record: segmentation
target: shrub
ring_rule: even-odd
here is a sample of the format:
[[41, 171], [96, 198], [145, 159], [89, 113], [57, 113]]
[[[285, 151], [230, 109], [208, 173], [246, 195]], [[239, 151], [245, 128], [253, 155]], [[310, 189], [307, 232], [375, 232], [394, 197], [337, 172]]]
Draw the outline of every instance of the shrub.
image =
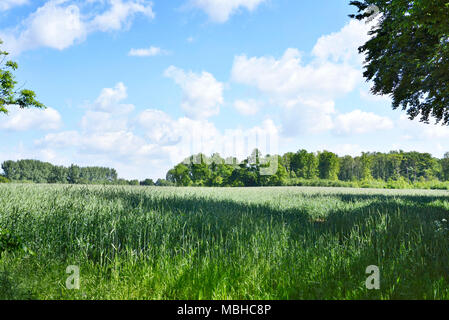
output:
[[22, 247], [22, 242], [20, 238], [14, 235], [7, 229], [0, 227], [0, 254], [6, 251], [10, 252], [20, 250]]
[[0, 175], [0, 183], [10, 183], [11, 181], [5, 177]]

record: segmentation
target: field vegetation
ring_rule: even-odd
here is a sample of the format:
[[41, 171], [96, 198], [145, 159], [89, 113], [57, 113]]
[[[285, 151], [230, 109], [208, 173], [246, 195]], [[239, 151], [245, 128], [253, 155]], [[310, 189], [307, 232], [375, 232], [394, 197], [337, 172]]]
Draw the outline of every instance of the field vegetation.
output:
[[[252, 188], [187, 188], [2, 184], [0, 188], [0, 279], [0, 298], [5, 299], [407, 299], [449, 299], [449, 227], [448, 223], [449, 195], [448, 191], [284, 187]], [[380, 271], [380, 290], [369, 290], [365, 287], [366, 267], [377, 265]], [[80, 266], [80, 290], [66, 289], [66, 268], [70, 265]]]

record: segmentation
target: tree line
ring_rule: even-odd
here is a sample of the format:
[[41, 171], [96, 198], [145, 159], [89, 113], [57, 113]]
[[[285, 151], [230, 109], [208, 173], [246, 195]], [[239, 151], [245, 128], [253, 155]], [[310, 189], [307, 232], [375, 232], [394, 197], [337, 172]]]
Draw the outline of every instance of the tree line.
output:
[[[277, 155], [263, 157], [257, 148], [248, 158], [241, 162], [234, 158], [223, 159], [219, 154], [214, 154], [210, 157], [200, 154], [192, 156], [177, 165], [167, 173], [166, 178], [167, 182], [179, 186], [210, 186], [223, 187], [278, 186], [311, 185], [383, 187], [399, 188], [417, 184], [423, 187], [434, 185], [447, 188], [449, 184], [437, 184], [441, 182], [449, 181], [449, 152], [441, 160], [428, 153], [393, 151], [388, 153], [374, 152], [367, 152], [355, 157], [349, 156], [340, 157], [333, 152], [325, 151], [314, 153], [303, 149], [295, 153], [289, 152], [281, 156]], [[260, 169], [265, 166], [272, 165], [272, 161], [277, 162], [277, 172], [272, 175], [262, 175]]]
[[[288, 152], [283, 155], [263, 156], [257, 148], [243, 162], [234, 157], [224, 159], [217, 152], [209, 157], [202, 154], [192, 155], [168, 171], [165, 179], [159, 179], [155, 182], [149, 178], [142, 181], [119, 179], [115, 169], [102, 167], [81, 167], [73, 165], [66, 167], [36, 160], [6, 161], [2, 163], [3, 173], [0, 177], [0, 182], [27, 182], [38, 183], [83, 184], [137, 185], [146, 186], [198, 186], [221, 187], [295, 186], [371, 187], [378, 188], [424, 188], [449, 189], [449, 151], [441, 160], [428, 153], [393, 151], [388, 153], [374, 152], [365, 152], [355, 158], [349, 155], [341, 157], [330, 151], [310, 152], [303, 149], [296, 152]], [[270, 174], [263, 173], [269, 167], [274, 168]]]

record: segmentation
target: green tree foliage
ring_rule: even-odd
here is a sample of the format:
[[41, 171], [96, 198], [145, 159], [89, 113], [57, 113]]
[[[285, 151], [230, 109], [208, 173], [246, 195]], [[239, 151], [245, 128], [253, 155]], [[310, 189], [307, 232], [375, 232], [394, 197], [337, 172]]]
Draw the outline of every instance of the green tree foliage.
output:
[[73, 165], [67, 168], [62, 166], [55, 166], [49, 163], [35, 160], [28, 160], [10, 161], [10, 160], [2, 163], [2, 168], [4, 172], [4, 176], [11, 181], [28, 181], [36, 183], [53, 183], [88, 184], [111, 183], [117, 182], [117, 173], [115, 169], [99, 167], [85, 167], [81, 168], [77, 166]]
[[[23, 89], [19, 91], [16, 88], [17, 84], [13, 72], [17, 70], [18, 64], [10, 60], [6, 60], [9, 53], [0, 49], [0, 113], [8, 113], [8, 106], [17, 105], [21, 108], [35, 107], [40, 108], [46, 108], [41, 102], [37, 101], [35, 92], [27, 89]], [[4, 43], [0, 39], [0, 45]]]
[[445, 181], [449, 181], [449, 152], [445, 154], [443, 159], [441, 160], [442, 170], [442, 179]]
[[342, 158], [340, 158], [340, 166], [339, 179], [343, 181], [350, 181], [354, 180], [355, 176], [355, 160], [350, 156], [346, 156]]
[[318, 160], [314, 153], [309, 153], [305, 150], [301, 150], [292, 155], [291, 166], [292, 170], [298, 178], [313, 179], [317, 177], [318, 167]]
[[266, 184], [270, 186], [282, 186], [287, 185], [288, 181], [288, 173], [286, 169], [282, 164], [282, 159], [283, 158], [279, 157], [278, 162], [278, 167], [277, 171], [275, 175], [268, 176], [268, 181]]
[[11, 181], [5, 177], [1, 175], [0, 176], [0, 183], [8, 183]]
[[[202, 154], [191, 156], [168, 172], [166, 180], [159, 180], [155, 185], [162, 186], [169, 185], [188, 186], [241, 187], [297, 185], [322, 186], [355, 186], [364, 186], [399, 188], [410, 187], [412, 183], [427, 181], [449, 180], [449, 151], [442, 160], [433, 157], [427, 153], [392, 151], [388, 153], [364, 153], [360, 156], [354, 157], [349, 156], [339, 157], [334, 153], [325, 151], [316, 154], [301, 150], [295, 153], [289, 152], [282, 156], [264, 157], [257, 148], [249, 157], [240, 162], [234, 158], [224, 159], [218, 154], [214, 154], [209, 158]], [[270, 166], [272, 160], [277, 160], [277, 171], [271, 175], [261, 175], [261, 169], [265, 166]]]
[[[301, 150], [295, 153], [287, 153], [283, 155], [263, 156], [257, 148], [252, 154], [241, 162], [234, 158], [223, 159], [218, 153], [208, 157], [203, 154], [193, 155], [167, 172], [166, 179], [158, 179], [155, 184], [151, 178], [141, 181], [135, 180], [117, 179], [117, 172], [113, 169], [97, 167], [80, 167], [73, 164], [68, 168], [34, 160], [6, 161], [2, 164], [4, 173], [0, 177], [0, 182], [18, 182], [86, 184], [102, 184], [154, 186], [162, 187], [175, 186], [243, 187], [272, 186], [327, 186], [404, 188], [414, 186], [428, 188], [446, 189], [449, 185], [440, 181], [449, 181], [449, 152], [440, 160], [427, 153], [394, 151], [388, 153], [368, 152], [356, 157], [349, 156], [339, 157], [334, 153], [325, 151], [316, 154]], [[271, 174], [264, 173], [264, 168], [275, 168]]]
[[189, 167], [183, 164], [177, 164], [173, 169], [169, 170], [166, 176], [166, 180], [177, 185], [178, 186], [189, 186], [193, 183], [190, 177], [192, 175], [189, 171]]
[[158, 179], [155, 184], [156, 186], [161, 187], [170, 187], [175, 185], [171, 182], [167, 180], [163, 179]]
[[68, 169], [67, 177], [68, 183], [72, 184], [76, 184], [80, 183], [81, 179], [81, 171], [80, 167], [76, 166], [77, 165], [72, 164]]
[[374, 84], [371, 90], [373, 94], [390, 95], [393, 100], [393, 109], [400, 107], [408, 113], [410, 119], [420, 116], [421, 121], [428, 123], [430, 115], [438, 121], [449, 126], [449, 0], [365, 0], [363, 1], [351, 1], [350, 4], [358, 8], [358, 14], [349, 16], [361, 20], [369, 18], [376, 10], [367, 10], [375, 6], [380, 10], [379, 23], [371, 31], [372, 38], [359, 48], [360, 53], [364, 53], [366, 61], [364, 77]]
[[339, 166], [339, 160], [337, 155], [331, 152], [325, 151], [318, 153], [318, 164], [319, 176], [321, 179], [332, 180], [338, 180]]
[[372, 157], [367, 153], [362, 153], [362, 155], [360, 158], [360, 163], [361, 167], [360, 174], [360, 180], [368, 180], [372, 179], [371, 169], [372, 161]]
[[153, 180], [151, 179], [146, 179], [140, 182], [141, 187], [142, 186], [154, 186], [155, 184]]

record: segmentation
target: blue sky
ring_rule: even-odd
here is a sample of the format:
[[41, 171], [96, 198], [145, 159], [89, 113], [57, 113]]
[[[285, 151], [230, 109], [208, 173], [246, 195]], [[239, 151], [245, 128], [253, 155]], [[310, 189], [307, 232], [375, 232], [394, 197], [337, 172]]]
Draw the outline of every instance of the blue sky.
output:
[[115, 167], [122, 178], [163, 178], [167, 170], [190, 154], [219, 152], [224, 156], [236, 155], [241, 158], [256, 146], [268, 153], [283, 153], [304, 148], [311, 151], [327, 149], [342, 155], [356, 155], [363, 151], [415, 150], [430, 153], [439, 157], [449, 150], [449, 128], [409, 121], [401, 110], [392, 111], [390, 98], [372, 96], [362, 76], [362, 58], [356, 49], [368, 39], [367, 32], [371, 26], [347, 18], [354, 10], [346, 1], [324, 0], [309, 1], [301, 0], [152, 0], [1, 0], [0, 5], [0, 37], [4, 42], [3, 46], [19, 64], [18, 82], [36, 91], [40, 100], [49, 107], [46, 111], [11, 108], [9, 115], [0, 115], [0, 160], [32, 158], [63, 165], [75, 164]]

